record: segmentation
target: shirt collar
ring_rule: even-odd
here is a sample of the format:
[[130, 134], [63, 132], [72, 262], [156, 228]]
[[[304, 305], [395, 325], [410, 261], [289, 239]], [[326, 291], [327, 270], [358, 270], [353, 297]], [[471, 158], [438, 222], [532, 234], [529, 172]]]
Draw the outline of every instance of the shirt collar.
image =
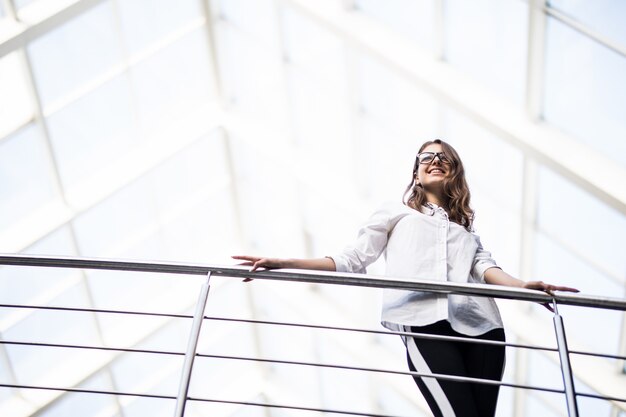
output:
[[437, 205], [429, 202], [428, 202], [423, 205], [421, 210], [423, 214], [430, 215], [428, 216], [433, 216], [435, 212], [438, 207]]
[[441, 207], [433, 203], [429, 202], [426, 202], [422, 207], [422, 213], [427, 215], [432, 216], [436, 213], [440, 213], [442, 215], [447, 218], [447, 212]]

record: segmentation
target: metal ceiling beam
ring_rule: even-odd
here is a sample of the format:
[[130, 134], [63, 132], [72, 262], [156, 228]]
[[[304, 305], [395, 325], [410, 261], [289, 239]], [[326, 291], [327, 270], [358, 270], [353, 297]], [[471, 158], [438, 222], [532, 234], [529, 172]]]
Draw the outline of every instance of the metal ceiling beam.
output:
[[39, 15], [33, 15], [30, 19], [27, 15], [18, 22], [14, 22], [13, 27], [3, 38], [0, 38], [0, 58], [15, 50], [26, 47], [29, 43], [51, 31], [77, 16], [98, 5], [105, 2], [107, 0], [76, 0], [68, 5], [68, 1], [52, 0], [46, 0], [45, 9], [42, 6], [37, 8], [44, 12]]

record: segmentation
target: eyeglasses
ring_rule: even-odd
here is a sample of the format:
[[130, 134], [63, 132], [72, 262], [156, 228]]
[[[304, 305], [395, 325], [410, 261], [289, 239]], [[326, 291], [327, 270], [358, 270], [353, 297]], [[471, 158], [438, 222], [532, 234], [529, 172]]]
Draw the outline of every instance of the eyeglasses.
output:
[[419, 154], [418, 153], [417, 158], [419, 164], [428, 164], [434, 161], [437, 156], [442, 164], [451, 164], [452, 161], [442, 152], [423, 152]]

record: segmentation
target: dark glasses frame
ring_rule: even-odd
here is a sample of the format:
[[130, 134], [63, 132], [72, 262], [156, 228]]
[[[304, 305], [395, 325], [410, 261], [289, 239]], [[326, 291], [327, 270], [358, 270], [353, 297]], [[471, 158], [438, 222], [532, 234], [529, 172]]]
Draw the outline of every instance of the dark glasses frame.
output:
[[450, 164], [453, 162], [445, 154], [444, 152], [422, 152], [416, 155], [416, 161], [420, 164], [428, 164], [434, 162], [435, 158], [439, 158], [439, 161], [444, 164]]

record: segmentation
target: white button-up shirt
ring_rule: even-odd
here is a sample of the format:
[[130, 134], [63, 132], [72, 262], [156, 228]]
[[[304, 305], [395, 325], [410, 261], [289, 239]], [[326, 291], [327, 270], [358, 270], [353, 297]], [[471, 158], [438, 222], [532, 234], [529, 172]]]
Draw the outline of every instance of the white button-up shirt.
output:
[[[386, 260], [386, 275], [392, 277], [465, 283], [484, 283], [484, 273], [488, 268], [497, 267], [489, 252], [484, 250], [477, 235], [450, 221], [444, 209], [430, 203], [420, 212], [400, 203], [387, 203], [378, 209], [360, 229], [357, 240], [340, 254], [331, 257], [334, 261], [338, 272], [365, 273], [367, 266], [373, 262], [384, 252]], [[383, 295], [382, 324], [389, 329], [398, 330], [400, 325], [409, 326], [423, 326], [447, 319], [458, 333], [475, 336], [503, 326], [497, 306], [492, 298], [473, 296], [438, 294], [414, 291], [385, 289]]]

